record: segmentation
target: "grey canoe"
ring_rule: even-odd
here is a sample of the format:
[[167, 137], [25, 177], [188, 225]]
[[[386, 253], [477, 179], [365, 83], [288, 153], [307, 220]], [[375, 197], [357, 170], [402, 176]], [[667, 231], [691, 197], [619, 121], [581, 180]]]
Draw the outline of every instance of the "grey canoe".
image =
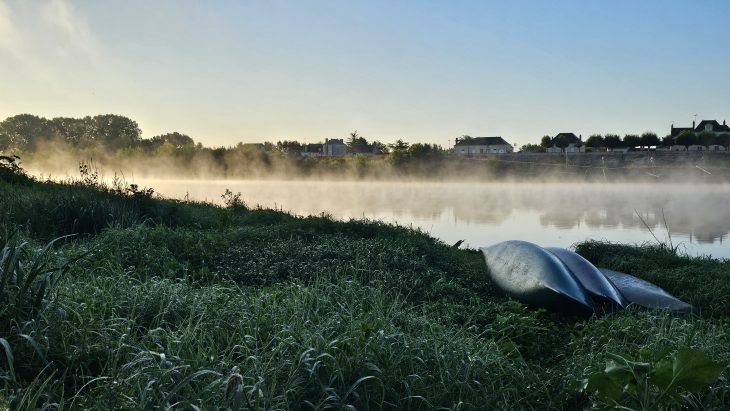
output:
[[602, 304], [615, 304], [625, 309], [630, 303], [609, 279], [590, 262], [578, 254], [567, 249], [554, 247], [547, 247], [546, 250], [558, 257], [573, 274], [595, 303]]
[[689, 304], [678, 299], [659, 287], [651, 283], [628, 274], [623, 273], [603, 268], [598, 268], [616, 287], [627, 300], [632, 303], [647, 308], [658, 308], [667, 309], [679, 312], [691, 312], [693, 307]]
[[549, 252], [535, 244], [523, 241], [507, 241], [481, 249], [485, 259], [491, 278], [497, 286], [509, 296], [530, 306], [546, 308], [551, 310], [583, 315], [588, 315], [594, 313], [594, 307], [581, 286], [572, 274], [559, 259]]

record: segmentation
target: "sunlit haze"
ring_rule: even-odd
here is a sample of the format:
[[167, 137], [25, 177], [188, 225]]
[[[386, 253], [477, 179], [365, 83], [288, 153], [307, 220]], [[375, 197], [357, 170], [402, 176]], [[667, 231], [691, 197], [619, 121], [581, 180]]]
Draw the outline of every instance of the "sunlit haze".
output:
[[345, 135], [356, 128], [364, 137], [389, 142], [399, 139], [445, 145], [459, 135], [500, 135], [518, 146], [558, 132], [591, 133], [639, 133], [649, 130], [665, 136], [673, 120], [679, 126], [690, 124], [694, 117], [730, 121], [730, 55], [730, 1], [592, 1], [462, 1], [458, 2], [318, 1], [195, 2], [191, 1], [0, 1], [0, 119], [25, 112], [47, 117], [116, 113], [137, 120], [145, 137], [172, 131], [184, 132], [207, 146], [292, 139], [310, 143]]

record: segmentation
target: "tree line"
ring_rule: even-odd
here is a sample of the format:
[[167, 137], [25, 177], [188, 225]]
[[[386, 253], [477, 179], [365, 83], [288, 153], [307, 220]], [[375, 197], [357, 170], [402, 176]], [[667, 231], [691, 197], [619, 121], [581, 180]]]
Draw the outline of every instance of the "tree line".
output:
[[[708, 148], [712, 145], [719, 145], [728, 149], [730, 145], [730, 134], [716, 134], [709, 132], [701, 132], [697, 133], [685, 130], [676, 136], [668, 135], [660, 139], [654, 132], [646, 132], [640, 135], [634, 134], [628, 134], [622, 137], [616, 134], [595, 134], [588, 137], [585, 142], [580, 141], [575, 145], [579, 147], [584, 145], [588, 151], [610, 151], [618, 149], [637, 148], [641, 149], [653, 147], [661, 147], [670, 148], [675, 145], [682, 146], [686, 149], [694, 145], [700, 145]], [[569, 146], [569, 142], [562, 136], [554, 137], [544, 136], [539, 144], [527, 144], [522, 146], [520, 151], [531, 152], [545, 152], [547, 148], [554, 146], [563, 149]]]
[[[237, 161], [252, 157], [265, 164], [278, 158], [288, 158], [297, 157], [305, 150], [305, 144], [295, 140], [286, 140], [253, 144], [240, 142], [232, 146], [224, 147], [205, 147], [186, 134], [173, 132], [157, 135], [150, 138], [143, 138], [141, 129], [136, 121], [124, 116], [113, 114], [107, 114], [78, 118], [64, 117], [46, 118], [30, 114], [21, 114], [6, 118], [0, 124], [0, 152], [23, 154], [42, 150], [50, 144], [60, 144], [67, 148], [80, 151], [112, 153], [119, 157], [136, 156], [172, 155], [180, 157], [190, 157], [203, 153], [221, 162], [230, 157], [236, 157]], [[411, 144], [400, 139], [388, 145], [377, 140], [370, 141], [354, 130], [344, 140], [349, 154], [365, 153], [380, 154], [398, 164], [409, 161], [432, 160], [442, 157], [446, 152], [441, 146], [435, 144], [415, 143]]]

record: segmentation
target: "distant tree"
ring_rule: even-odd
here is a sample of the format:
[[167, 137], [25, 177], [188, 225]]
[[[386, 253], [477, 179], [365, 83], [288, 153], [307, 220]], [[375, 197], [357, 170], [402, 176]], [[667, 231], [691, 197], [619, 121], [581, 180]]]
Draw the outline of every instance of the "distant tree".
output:
[[720, 145], [728, 149], [729, 146], [730, 148], [730, 134], [724, 133], [725, 134], [721, 134], [717, 135], [716, 140], [716, 144]]
[[676, 138], [676, 144], [680, 145], [685, 146], [685, 150], [688, 150], [688, 147], [692, 145], [697, 144], [698, 140], [696, 135], [692, 132], [688, 130], [683, 130]]
[[416, 160], [433, 159], [439, 157], [443, 153], [439, 146], [435, 145], [420, 143], [414, 143], [409, 146], [407, 150], [410, 158]]
[[623, 141], [623, 146], [629, 148], [631, 148], [636, 147], [641, 145], [641, 140], [640, 136], [632, 134], [628, 134], [624, 136]]
[[594, 149], [604, 148], [605, 146], [604, 138], [599, 134], [596, 134], [589, 136], [585, 143], [586, 147], [588, 147]]
[[277, 151], [277, 149], [276, 144], [272, 143], [268, 141], [265, 141], [263, 144], [263, 151], [266, 153], [272, 153], [276, 151]]
[[0, 131], [0, 153], [5, 151], [9, 151], [10, 145], [10, 140], [9, 136], [5, 134]]
[[567, 139], [563, 136], [561, 135], [557, 135], [553, 140], [553, 144], [557, 147], [561, 149], [561, 151], [565, 151], [563, 150], [568, 147], [569, 143]]
[[286, 140], [282, 141], [278, 141], [276, 144], [276, 147], [279, 152], [286, 154], [300, 154], [303, 148], [303, 145], [297, 141], [293, 140], [291, 141]]
[[699, 144], [709, 148], [709, 146], [715, 144], [716, 138], [716, 136], [712, 133], [704, 131], [702, 131], [697, 135]]
[[622, 142], [620, 136], [615, 134], [606, 134], [604, 137], [604, 146], [610, 151], [611, 151], [617, 148], [621, 147]]
[[544, 136], [543, 136], [539, 145], [545, 148], [549, 148], [553, 146], [553, 142], [551, 137], [546, 135]]
[[407, 150], [410, 145], [410, 144], [400, 139], [399, 139], [394, 143], [390, 144], [389, 146], [392, 152], [402, 152]]
[[376, 140], [371, 143], [371, 145], [375, 147], [376, 153], [377, 154], [387, 154], [389, 150], [387, 145], [381, 142]]
[[55, 137], [67, 143], [77, 147], [87, 147], [93, 144], [94, 140], [91, 117], [81, 118], [59, 117], [51, 119], [51, 125], [54, 131]]
[[661, 143], [664, 147], [668, 147], [671, 148], [675, 143], [675, 139], [673, 136], [669, 135], [663, 137]]
[[526, 144], [521, 147], [519, 151], [522, 152], [545, 152], [546, 150], [544, 146], [536, 144]]
[[346, 141], [346, 145], [348, 146], [351, 152], [364, 151], [369, 145], [367, 140], [363, 137], [358, 134], [357, 130], [351, 132]]
[[174, 132], [152, 137], [149, 141], [153, 147], [159, 146], [166, 143], [171, 145], [175, 149], [180, 149], [186, 147], [190, 147], [195, 145], [194, 140], [190, 136], [176, 132]]
[[0, 122], [0, 133], [3, 137], [0, 139], [4, 141], [8, 151], [23, 150], [35, 150], [39, 143], [52, 139], [54, 133], [50, 122], [44, 118], [29, 114], [22, 114], [9, 117]]
[[141, 139], [141, 131], [136, 122], [126, 117], [112, 114], [98, 115], [91, 118], [90, 121], [91, 132], [98, 143], [109, 149], [118, 149], [136, 145]]
[[644, 146], [648, 148], [652, 146], [658, 146], [660, 142], [659, 138], [658, 137], [655, 133], [651, 132], [645, 132], [641, 135], [640, 140], [640, 144], [642, 147]]

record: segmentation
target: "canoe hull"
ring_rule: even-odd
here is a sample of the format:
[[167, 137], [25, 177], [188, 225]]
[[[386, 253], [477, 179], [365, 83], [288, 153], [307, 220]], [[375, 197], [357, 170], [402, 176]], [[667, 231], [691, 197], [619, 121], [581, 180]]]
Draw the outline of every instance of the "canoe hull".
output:
[[691, 305], [678, 299], [663, 289], [651, 283], [628, 274], [602, 268], [598, 268], [616, 287], [629, 302], [647, 308], [656, 308], [667, 309], [679, 312], [690, 312], [694, 309]]
[[563, 264], [569, 269], [594, 302], [601, 304], [617, 305], [623, 308], [627, 307], [630, 303], [609, 279], [590, 262], [578, 254], [563, 248], [551, 247], [544, 248], [560, 259]]
[[593, 305], [574, 276], [557, 257], [537, 245], [522, 241], [507, 241], [481, 249], [487, 265], [490, 276], [496, 285], [510, 297], [534, 307], [538, 307], [580, 315], [591, 314], [595, 311]]

